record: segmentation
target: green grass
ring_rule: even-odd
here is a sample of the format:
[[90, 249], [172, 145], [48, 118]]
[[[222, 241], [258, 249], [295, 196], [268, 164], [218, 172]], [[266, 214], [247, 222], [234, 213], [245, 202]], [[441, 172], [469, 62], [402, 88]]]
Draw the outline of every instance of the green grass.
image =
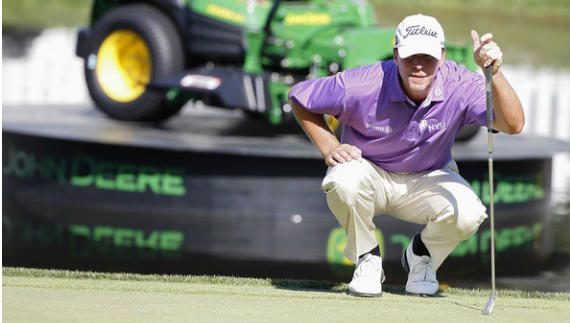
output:
[[2, 0], [2, 24], [4, 28], [27, 28], [31, 29], [36, 28], [57, 27], [61, 26], [65, 27], [69, 27], [88, 24], [92, 0]]
[[[568, 21], [569, 15], [568, 9], [570, 5], [567, 0], [479, 0], [475, 1], [471, 0], [375, 0], [369, 0], [371, 3], [385, 7], [396, 7], [407, 8], [413, 12], [415, 8], [427, 9], [430, 8], [437, 10], [463, 10], [467, 11], [476, 10], [483, 10], [487, 12], [493, 12], [497, 15], [502, 16], [519, 16], [531, 19], [544, 19], [544, 17], [553, 17], [558, 20]], [[468, 15], [476, 15], [478, 12], [472, 12]]]
[[256, 321], [359, 322], [375, 321], [380, 322], [407, 321], [420, 322], [554, 322], [568, 321], [570, 293], [531, 293], [515, 291], [499, 291], [494, 313], [489, 317], [481, 315], [481, 310], [491, 292], [485, 290], [444, 289], [437, 297], [419, 297], [403, 295], [401, 287], [385, 286], [383, 298], [357, 298], [346, 295], [346, 285], [328, 282], [295, 280], [280, 280], [209, 276], [115, 274], [14, 268], [3, 268], [2, 313], [4, 322], [21, 321], [107, 321], [111, 322], [128, 321], [132, 322], [147, 321]]
[[380, 26], [395, 26], [407, 15], [421, 13], [434, 16], [439, 20], [443, 27], [448, 40], [461, 44], [471, 44], [470, 30], [475, 29], [481, 34], [490, 32], [494, 35], [494, 39], [501, 48], [504, 54], [504, 64], [523, 64], [552, 67], [563, 67], [568, 68], [570, 64], [570, 2], [558, 0], [541, 1], [527, 0], [482, 0], [476, 1], [456, 0], [452, 1], [442, 0], [423, 1], [417, 0], [398, 1], [392, 0], [371, 0], [377, 10]]

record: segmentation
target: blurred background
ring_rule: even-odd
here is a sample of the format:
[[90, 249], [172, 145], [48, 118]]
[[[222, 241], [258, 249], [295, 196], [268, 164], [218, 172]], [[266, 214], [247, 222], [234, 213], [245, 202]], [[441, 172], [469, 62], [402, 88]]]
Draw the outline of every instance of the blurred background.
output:
[[[469, 30], [476, 29], [480, 34], [491, 32], [504, 53], [504, 72], [521, 98], [524, 107], [527, 120], [522, 136], [538, 136], [558, 139], [570, 143], [570, 6], [568, 0], [481, 0], [477, 1], [461, 0], [371, 0], [380, 26], [393, 27], [404, 17], [410, 14], [422, 13], [434, 16], [442, 23], [448, 40], [460, 44], [470, 44]], [[2, 86], [3, 124], [7, 114], [14, 114], [6, 107], [29, 106], [70, 106], [93, 105], [87, 91], [83, 73], [83, 60], [74, 54], [78, 28], [90, 24], [91, 0], [3, 0], [2, 5]], [[552, 188], [552, 222], [556, 232], [555, 251], [561, 254], [570, 254], [570, 160], [568, 153], [557, 153], [553, 159]], [[187, 109], [192, 109], [196, 102], [190, 102]], [[3, 190], [10, 189], [4, 185]]]

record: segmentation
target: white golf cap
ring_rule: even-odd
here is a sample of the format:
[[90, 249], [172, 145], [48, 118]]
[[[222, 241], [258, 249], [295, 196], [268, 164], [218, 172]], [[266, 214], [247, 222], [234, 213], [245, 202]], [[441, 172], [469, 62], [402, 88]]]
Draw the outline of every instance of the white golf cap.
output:
[[441, 59], [441, 51], [444, 46], [444, 42], [445, 38], [443, 29], [437, 20], [433, 17], [420, 14], [416, 14], [407, 17], [402, 20], [398, 26], [396, 31], [394, 48], [398, 48], [398, 56], [403, 59], [416, 54], [427, 54], [437, 59]]

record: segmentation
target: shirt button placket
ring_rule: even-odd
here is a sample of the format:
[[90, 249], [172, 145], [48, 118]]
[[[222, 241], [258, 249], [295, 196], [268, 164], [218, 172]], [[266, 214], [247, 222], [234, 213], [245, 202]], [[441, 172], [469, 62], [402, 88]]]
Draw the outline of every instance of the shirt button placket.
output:
[[414, 120], [412, 120], [409, 125], [406, 132], [406, 138], [408, 142], [409, 145], [413, 145], [417, 137], [417, 122]]

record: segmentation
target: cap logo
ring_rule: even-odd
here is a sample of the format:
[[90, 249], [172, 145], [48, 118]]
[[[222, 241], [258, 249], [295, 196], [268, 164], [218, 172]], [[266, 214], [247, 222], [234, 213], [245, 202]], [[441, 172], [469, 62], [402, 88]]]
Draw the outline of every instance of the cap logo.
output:
[[418, 35], [422, 35], [429, 36], [437, 38], [438, 37], [438, 33], [437, 32], [427, 28], [425, 26], [415, 25], [414, 26], [410, 26], [406, 28], [406, 34], [402, 36], [405, 40], [408, 36]]

